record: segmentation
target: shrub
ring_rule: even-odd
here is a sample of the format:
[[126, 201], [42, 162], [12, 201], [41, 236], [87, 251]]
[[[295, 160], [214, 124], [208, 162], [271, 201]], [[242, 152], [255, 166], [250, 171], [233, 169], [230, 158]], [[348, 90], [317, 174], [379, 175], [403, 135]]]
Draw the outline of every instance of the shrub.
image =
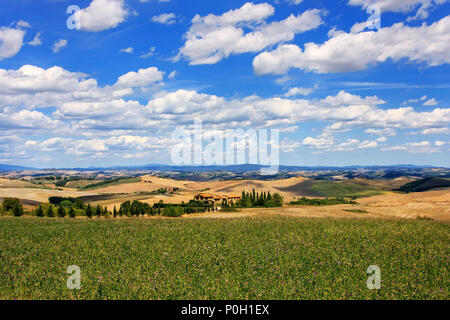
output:
[[321, 206], [327, 205], [348, 204], [357, 204], [357, 202], [352, 200], [347, 200], [341, 197], [333, 198], [329, 198], [321, 199], [317, 198], [309, 199], [305, 197], [303, 197], [299, 199], [294, 201], [291, 201], [290, 204], [297, 205]]
[[182, 216], [183, 212], [183, 210], [181, 207], [167, 206], [169, 207], [165, 207], [162, 211], [162, 215], [168, 217], [178, 217]]
[[6, 198], [3, 200], [3, 204], [2, 204], [5, 211], [12, 211], [16, 205], [21, 205], [20, 202], [21, 201], [17, 198]]
[[59, 205], [65, 207], [70, 207], [73, 203], [71, 201], [67, 200], [62, 200], [64, 201], [61, 201]]
[[51, 196], [53, 197], [49, 197], [49, 203], [50, 203], [54, 205], [60, 205], [68, 207], [68, 206], [73, 205], [78, 209], [83, 209], [84, 205], [82, 201], [82, 200], [75, 198], [69, 197]]

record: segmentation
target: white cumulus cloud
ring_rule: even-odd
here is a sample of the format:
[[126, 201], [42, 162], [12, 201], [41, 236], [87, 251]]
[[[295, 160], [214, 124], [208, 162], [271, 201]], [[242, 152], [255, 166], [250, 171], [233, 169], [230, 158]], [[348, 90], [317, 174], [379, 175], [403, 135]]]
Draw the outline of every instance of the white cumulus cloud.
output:
[[81, 30], [92, 32], [97, 32], [117, 27], [121, 23], [125, 21], [129, 14], [128, 10], [125, 6], [124, 0], [93, 0], [89, 6], [75, 13], [75, 18], [79, 20]]
[[435, 66], [450, 63], [450, 57], [448, 53], [450, 49], [450, 15], [430, 25], [423, 24], [419, 27], [410, 27], [398, 22], [390, 27], [382, 28], [375, 32], [371, 31], [356, 33], [339, 33], [322, 44], [318, 44], [310, 42], [304, 45], [304, 50], [294, 44], [284, 44], [272, 51], [264, 52], [255, 57], [253, 64], [254, 69], [257, 74], [285, 74], [291, 67], [319, 73], [331, 73], [364, 70], [370, 65], [380, 63], [390, 59], [396, 61], [403, 59], [417, 63], [424, 63], [430, 66]]
[[[284, 20], [267, 23], [266, 19], [274, 14], [274, 9], [270, 4], [264, 3], [258, 4], [246, 3], [241, 8], [229, 11], [219, 16], [211, 14], [203, 17], [196, 15], [192, 20], [192, 25], [186, 34], [186, 42], [179, 52], [177, 59], [182, 56], [189, 60], [191, 65], [206, 64], [214, 64], [231, 55], [249, 52], [258, 52], [269, 46], [279, 43], [292, 40], [296, 34], [308, 31], [316, 28], [323, 23], [321, 18], [322, 12], [316, 9], [309, 10], [297, 15], [292, 14]], [[246, 33], [244, 29], [251, 30]]]
[[60, 39], [56, 41], [55, 41], [52, 47], [52, 49], [53, 53], [57, 53], [63, 48], [67, 46], [68, 41], [65, 39]]
[[167, 25], [171, 25], [176, 23], [176, 15], [173, 13], [165, 13], [155, 16], [152, 17], [151, 21], [158, 23]]
[[22, 48], [24, 35], [25, 35], [25, 31], [19, 28], [18, 29], [6, 27], [0, 27], [0, 60], [12, 57], [16, 55], [20, 50]]

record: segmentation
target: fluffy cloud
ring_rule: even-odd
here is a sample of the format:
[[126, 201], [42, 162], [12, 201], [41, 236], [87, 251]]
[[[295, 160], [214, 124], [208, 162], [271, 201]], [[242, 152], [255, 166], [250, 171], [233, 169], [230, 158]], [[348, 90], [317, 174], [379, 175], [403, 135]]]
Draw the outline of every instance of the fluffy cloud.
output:
[[274, 51], [264, 52], [255, 57], [253, 64], [254, 69], [257, 74], [285, 74], [291, 67], [319, 73], [330, 73], [354, 71], [366, 69], [369, 65], [383, 62], [389, 59], [396, 61], [403, 59], [417, 63], [424, 63], [430, 66], [442, 65], [450, 62], [450, 57], [447, 53], [450, 49], [450, 15], [430, 25], [423, 24], [419, 27], [409, 27], [401, 23], [395, 24], [390, 27], [382, 28], [375, 32], [371, 31], [356, 33], [339, 33], [322, 44], [306, 43], [304, 50], [293, 44], [286, 44], [278, 46]]
[[68, 42], [64, 39], [60, 39], [57, 41], [55, 41], [52, 47], [53, 54], [54, 53], [58, 53], [61, 49], [62, 48], [66, 47]]
[[435, 7], [444, 3], [449, 0], [388, 0], [349, 0], [347, 4], [354, 6], [360, 6], [365, 9], [372, 5], [376, 5], [380, 8], [381, 12], [385, 12], [389, 11], [407, 13], [412, 11], [418, 8], [415, 16], [409, 18], [408, 20], [425, 19], [428, 17], [429, 13], [428, 11], [434, 9]]
[[168, 76], [169, 79], [174, 79], [176, 77], [177, 71], [172, 71]]
[[[188, 59], [191, 65], [216, 63], [232, 54], [238, 54], [248, 52], [258, 52], [269, 46], [279, 43], [292, 40], [296, 34], [314, 29], [323, 23], [320, 10], [315, 9], [306, 11], [300, 15], [292, 15], [281, 21], [266, 23], [266, 19], [274, 14], [274, 8], [266, 3], [256, 4], [246, 3], [241, 8], [229, 11], [219, 16], [211, 14], [203, 17], [196, 15], [192, 20], [192, 25], [186, 34], [186, 42], [179, 52], [177, 59], [182, 56]], [[245, 33], [244, 28], [250, 29], [250, 32]]]
[[434, 153], [439, 152], [441, 151], [440, 147], [446, 144], [445, 143], [441, 143], [441, 141], [436, 141], [433, 146], [432, 142], [426, 141], [420, 141], [418, 142], [410, 142], [400, 145], [387, 147], [380, 149], [383, 151], [406, 151], [412, 153]]
[[55, 137], [47, 139], [43, 141], [33, 140], [28, 140], [24, 142], [8, 139], [12, 142], [18, 144], [14, 149], [16, 153], [22, 154], [26, 153], [36, 154], [40, 152], [50, 153], [51, 152], [62, 152], [69, 156], [84, 157], [90, 157], [90, 158], [118, 156], [126, 157], [127, 154], [135, 154], [140, 153], [148, 157], [156, 151], [161, 150], [170, 143], [169, 139], [164, 137], [154, 137], [130, 135], [118, 135], [118, 136], [106, 138], [82, 139]]
[[13, 112], [9, 109], [4, 109], [2, 113], [0, 113], [0, 128], [5, 129], [44, 129], [48, 130], [57, 128], [60, 124], [60, 122], [52, 119], [40, 112], [36, 111], [22, 110], [18, 112]]
[[136, 72], [132, 71], [119, 77], [117, 82], [114, 87], [121, 88], [146, 87], [152, 83], [160, 81], [163, 79], [163, 72], [159, 71], [157, 67], [152, 67], [145, 69], [140, 69]]
[[42, 45], [42, 40], [40, 38], [41, 35], [40, 32], [37, 32], [35, 36], [32, 41], [28, 42], [29, 45], [34, 46], [38, 46]]
[[32, 27], [31, 26], [29, 22], [28, 24], [28, 22], [23, 20], [19, 20], [16, 24], [17, 27], [28, 28]]
[[119, 77], [114, 85], [99, 87], [96, 80], [84, 74], [71, 72], [59, 67], [44, 69], [34, 66], [26, 65], [17, 70], [0, 70], [0, 108], [9, 106], [15, 110], [51, 107], [57, 107], [54, 115], [55, 119], [75, 119], [74, 125], [85, 128], [93, 127], [98, 128], [139, 128], [160, 123], [167, 126], [183, 123], [191, 123], [194, 118], [202, 119], [206, 123], [218, 126], [254, 126], [265, 127], [269, 126], [290, 127], [301, 121], [320, 121], [341, 122], [338, 129], [335, 124], [331, 129], [345, 130], [353, 125], [371, 129], [366, 133], [377, 133], [388, 136], [389, 132], [375, 130], [402, 128], [417, 128], [426, 129], [446, 127], [450, 119], [450, 110], [438, 108], [427, 112], [416, 112], [412, 107], [394, 108], [378, 108], [386, 102], [375, 96], [360, 97], [341, 90], [338, 94], [319, 99], [308, 99], [263, 98], [256, 96], [251, 96], [241, 99], [227, 99], [223, 97], [201, 93], [194, 90], [179, 90], [172, 92], [159, 92], [145, 104], [132, 100], [125, 100], [125, 97], [133, 95], [135, 88], [147, 87], [160, 82], [163, 78], [163, 72], [154, 67], [129, 72]]
[[23, 44], [23, 40], [25, 33], [25, 31], [19, 28], [0, 27], [0, 60], [7, 58], [13, 57], [19, 52]]
[[195, 117], [205, 122], [219, 126], [225, 125], [230, 126], [291, 126], [296, 123], [306, 121], [322, 121], [343, 122], [338, 129], [342, 130], [349, 127], [358, 126], [372, 129], [366, 133], [374, 133], [386, 135], [391, 134], [387, 130], [381, 131], [375, 128], [406, 128], [422, 128], [441, 127], [446, 125], [446, 121], [450, 119], [450, 109], [435, 109], [429, 112], [417, 112], [412, 108], [381, 109], [376, 106], [385, 102], [377, 97], [362, 97], [342, 91], [336, 95], [320, 99], [307, 100], [303, 99], [263, 98], [252, 96], [242, 99], [236, 99], [228, 100], [219, 96], [203, 94], [194, 91], [182, 90], [168, 93], [162, 93], [157, 97], [149, 101], [147, 106], [150, 112], [163, 115], [169, 119], [177, 120], [182, 123], [191, 122]]
[[373, 134], [383, 136], [385, 135], [390, 136], [396, 136], [396, 131], [390, 128], [378, 129], [369, 128], [371, 129], [365, 129], [364, 133], [369, 134]]
[[422, 134], [426, 135], [435, 134], [450, 134], [450, 132], [449, 128], [445, 127], [446, 128], [436, 128], [424, 129], [422, 132]]
[[120, 48], [119, 53], [133, 53], [134, 51], [133, 47], [128, 47], [126, 48], [121, 49]]
[[434, 106], [438, 104], [438, 102], [434, 99], [436, 98], [432, 98], [423, 103], [423, 106]]
[[75, 13], [75, 18], [79, 21], [81, 30], [92, 32], [97, 32], [117, 27], [117, 25], [125, 21], [129, 14], [128, 10], [126, 9], [124, 0], [93, 0], [88, 7], [81, 10]]
[[377, 141], [371, 141], [367, 140], [361, 141], [357, 139], [351, 138], [345, 140], [339, 143], [334, 136], [324, 133], [316, 137], [307, 137], [303, 139], [300, 145], [316, 149], [327, 151], [351, 151], [359, 149], [363, 149], [379, 147]]
[[289, 89], [284, 95], [286, 97], [290, 97], [300, 95], [306, 96], [310, 94], [315, 91], [318, 87], [317, 84], [313, 87], [294, 87]]
[[145, 59], [154, 55], [156, 51], [156, 48], [154, 47], [150, 47], [148, 52], [141, 55], [140, 54], [140, 58], [141, 58]]
[[[20, 135], [23, 130], [36, 134], [53, 132], [54, 136], [43, 145], [38, 141], [28, 143], [28, 147], [34, 147], [38, 150], [50, 149], [59, 144], [64, 146], [63, 151], [68, 154], [92, 156], [96, 157], [116, 152], [130, 154], [136, 149], [144, 155], [152, 147], [167, 147], [171, 143], [159, 144], [159, 140], [164, 141], [176, 126], [190, 127], [194, 119], [202, 120], [206, 129], [249, 128], [279, 128], [284, 132], [294, 132], [300, 123], [313, 121], [328, 123], [320, 136], [308, 137], [295, 143], [286, 143], [282, 150], [289, 150], [301, 146], [326, 151], [353, 150], [378, 147], [386, 142], [385, 136], [395, 135], [395, 131], [413, 128], [433, 133], [446, 134], [441, 128], [446, 128], [450, 120], [450, 110], [438, 108], [424, 112], [417, 112], [412, 107], [396, 108], [379, 107], [386, 102], [375, 96], [358, 96], [344, 91], [319, 99], [298, 99], [278, 97], [264, 98], [255, 95], [242, 98], [230, 98], [182, 89], [170, 92], [159, 91], [149, 98], [134, 99], [135, 88], [148, 87], [163, 80], [163, 72], [153, 67], [129, 72], [119, 77], [114, 84], [100, 87], [96, 80], [85, 74], [68, 71], [60, 67], [42, 68], [28, 65], [15, 70], [0, 69], [0, 126], [5, 136]], [[332, 135], [342, 132], [348, 132], [354, 127], [365, 129], [365, 133], [379, 135], [374, 139], [361, 139], [348, 138], [340, 140]], [[49, 107], [56, 109], [49, 114], [35, 109]], [[30, 151], [20, 148], [13, 152], [23, 155]], [[439, 148], [431, 144], [428, 148]]]
[[176, 15], [172, 13], [165, 13], [155, 16], [152, 17], [151, 21], [162, 24], [169, 25], [176, 23]]
[[99, 87], [96, 80], [83, 73], [71, 72], [62, 68], [57, 66], [46, 69], [30, 65], [25, 65], [16, 70], [10, 70], [0, 69], [0, 110], [2, 106], [10, 106], [16, 108], [42, 108], [54, 106], [61, 107], [68, 103], [81, 104], [87, 102], [96, 103], [120, 100], [121, 98], [134, 94], [134, 87], [145, 87], [162, 80], [163, 73], [153, 66], [146, 69], [141, 69], [136, 72], [132, 71], [119, 77], [115, 85], [109, 86]]

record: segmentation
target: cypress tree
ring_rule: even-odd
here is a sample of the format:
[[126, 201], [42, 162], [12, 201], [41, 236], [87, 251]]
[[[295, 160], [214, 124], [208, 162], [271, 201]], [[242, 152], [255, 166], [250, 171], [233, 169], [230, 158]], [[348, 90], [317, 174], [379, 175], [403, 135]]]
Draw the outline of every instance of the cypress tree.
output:
[[65, 217], [66, 213], [65, 209], [61, 206], [59, 206], [57, 212], [58, 217], [62, 217], [61, 218]]
[[44, 217], [45, 215], [43, 210], [41, 206], [38, 206], [36, 210], [36, 216], [39, 217]]
[[51, 204], [50, 204], [46, 211], [46, 216], [49, 217], [54, 217], [54, 214], [53, 209]]
[[85, 213], [88, 218], [92, 218], [93, 214], [92, 208], [89, 203], [86, 208]]
[[69, 210], [69, 217], [74, 218], [76, 217], [76, 213], [73, 207], [71, 206]]
[[118, 217], [117, 216], [117, 213], [116, 206], [114, 206], [113, 213], [114, 218]]
[[95, 214], [98, 218], [99, 217], [102, 215], [102, 210], [100, 206], [101, 205], [97, 205], [96, 209], [95, 210]]
[[20, 203], [16, 203], [13, 207], [13, 215], [17, 217], [22, 216], [24, 212], [23, 213], [23, 208], [21, 204]]

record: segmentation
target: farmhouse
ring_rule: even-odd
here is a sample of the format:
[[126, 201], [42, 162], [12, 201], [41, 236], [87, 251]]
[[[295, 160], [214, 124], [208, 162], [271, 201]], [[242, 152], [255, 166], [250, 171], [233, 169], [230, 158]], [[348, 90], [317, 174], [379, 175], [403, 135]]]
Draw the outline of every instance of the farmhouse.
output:
[[202, 193], [195, 195], [194, 198], [196, 200], [204, 201], [208, 201], [213, 200], [214, 196], [214, 195], [206, 193]]
[[239, 195], [218, 195], [206, 193], [200, 193], [194, 196], [195, 201], [196, 200], [203, 201], [209, 201], [215, 203], [225, 200], [234, 202], [240, 199], [242, 197]]

